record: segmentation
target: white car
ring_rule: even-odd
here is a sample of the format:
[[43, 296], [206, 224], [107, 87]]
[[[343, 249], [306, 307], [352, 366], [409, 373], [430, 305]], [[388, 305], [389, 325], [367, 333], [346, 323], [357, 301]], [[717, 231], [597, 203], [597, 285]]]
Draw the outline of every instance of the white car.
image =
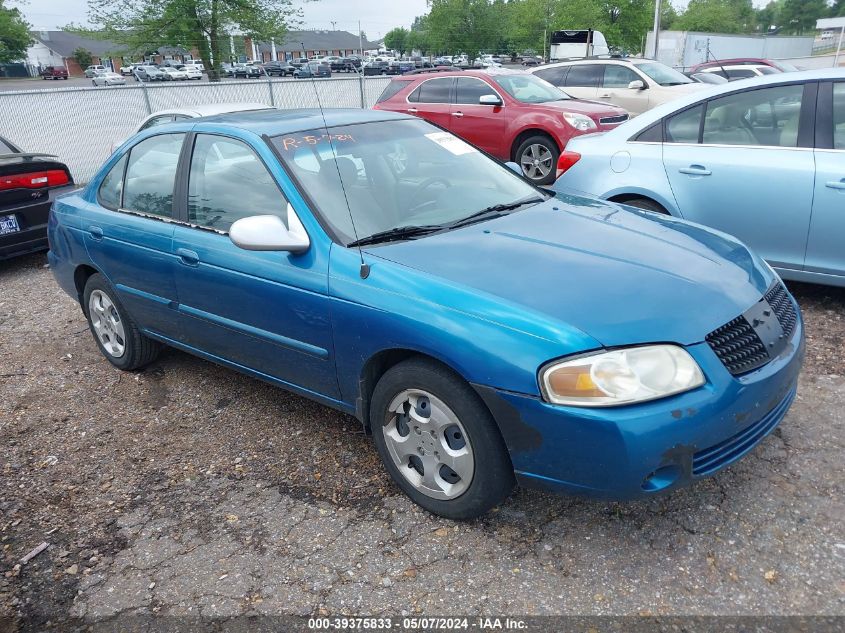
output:
[[205, 70], [203, 62], [200, 60], [188, 60], [184, 62], [184, 66], [188, 68], [192, 67], [197, 69], [201, 72], [204, 72]]
[[125, 85], [126, 79], [122, 75], [109, 71], [108, 71], [95, 74], [92, 79], [93, 86]]
[[178, 69], [174, 67], [164, 66], [159, 69], [167, 75], [166, 80], [186, 80], [189, 78], [187, 72]]
[[127, 65], [123, 65], [120, 69], [120, 73], [125, 76], [133, 76], [136, 64], [129, 64]]
[[730, 64], [732, 65], [714, 66], [702, 69], [698, 72], [714, 74], [724, 77], [730, 81], [780, 73], [781, 71], [769, 65], [757, 64]]
[[98, 73], [104, 72], [108, 72], [109, 69], [102, 65], [90, 65], [85, 69], [84, 74], [86, 78], [92, 78]]
[[633, 58], [609, 58], [605, 59], [588, 59], [542, 65], [528, 71], [562, 89], [575, 98], [602, 101], [625, 108], [632, 118], [650, 109], [680, 96], [708, 88], [707, 84], [696, 82], [670, 67], [654, 60]]
[[203, 72], [199, 67], [192, 65], [187, 65], [179, 67], [179, 71], [180, 70], [186, 73], [189, 80], [192, 79], [201, 80], [203, 76]]

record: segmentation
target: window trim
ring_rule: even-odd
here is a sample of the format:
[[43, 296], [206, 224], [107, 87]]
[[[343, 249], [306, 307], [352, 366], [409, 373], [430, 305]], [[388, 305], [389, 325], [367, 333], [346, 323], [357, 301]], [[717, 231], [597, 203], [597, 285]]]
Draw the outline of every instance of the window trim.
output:
[[[129, 151], [122, 154], [106, 173], [102, 180], [101, 180], [96, 193], [96, 200], [99, 206], [108, 210], [117, 212], [122, 208], [123, 200], [123, 193], [128, 162]], [[118, 163], [125, 160], [121, 175], [121, 185], [120, 194], [117, 207], [113, 207], [103, 202], [101, 192], [105, 180], [111, 173]]]
[[833, 102], [833, 92], [835, 84], [840, 83], [845, 87], [845, 81], [836, 81], [830, 80], [819, 83], [816, 106], [816, 123], [814, 132], [815, 148], [820, 150], [841, 151], [834, 148]]
[[[440, 77], [432, 77], [420, 82], [417, 86], [407, 94], [405, 98], [407, 104], [440, 105], [453, 105], [455, 97], [456, 76], [444, 77]], [[426, 83], [438, 80], [446, 80], [446, 79], [451, 81], [448, 100], [447, 102], [436, 102], [420, 101], [412, 102], [408, 100], [411, 94], [419, 90], [421, 93], [421, 87]]]
[[[468, 106], [493, 107], [504, 107], [506, 103], [503, 97], [496, 88], [495, 88], [487, 81], [478, 77], [472, 76], [467, 76], [463, 77], [459, 76], [454, 78], [454, 83], [452, 101], [452, 105]], [[485, 84], [492, 92], [487, 94], [496, 94], [501, 102], [501, 105], [474, 103], [460, 103], [457, 101], [458, 89], [457, 81], [461, 79], [474, 80]]]
[[[586, 63], [576, 63], [570, 65], [570, 69], [566, 76], [565, 82], [563, 86], [558, 86], [561, 88], [566, 88], [570, 87], [575, 88], [601, 88], [603, 83], [604, 75], [604, 66], [607, 64], [596, 63], [591, 61]], [[584, 67], [594, 67], [600, 69], [600, 74], [597, 82], [594, 86], [574, 85], [569, 85], [568, 81], [573, 69], [578, 68], [582, 68]]]
[[605, 77], [607, 69], [611, 67], [618, 67], [627, 69], [640, 79], [638, 80], [643, 81], [646, 88], [649, 86], [642, 74], [635, 69], [635, 65], [631, 64], [617, 63], [606, 63], [601, 65], [604, 69], [602, 73], [600, 88], [617, 89], [627, 89], [627, 85], [623, 87], [611, 87], [605, 86]]

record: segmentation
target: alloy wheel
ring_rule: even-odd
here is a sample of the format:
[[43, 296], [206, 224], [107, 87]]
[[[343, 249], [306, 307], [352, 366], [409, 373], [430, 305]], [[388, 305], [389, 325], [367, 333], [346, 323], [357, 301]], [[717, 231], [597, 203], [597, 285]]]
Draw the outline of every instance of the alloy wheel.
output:
[[119, 314], [112, 300], [102, 290], [94, 290], [91, 294], [89, 300], [89, 315], [92, 326], [104, 350], [114, 358], [120, 358], [125, 353], [126, 345], [125, 329]]
[[525, 175], [532, 180], [542, 180], [550, 174], [553, 167], [553, 156], [549, 149], [543, 145], [539, 144], [532, 144], [527, 147], [520, 158], [520, 165]]

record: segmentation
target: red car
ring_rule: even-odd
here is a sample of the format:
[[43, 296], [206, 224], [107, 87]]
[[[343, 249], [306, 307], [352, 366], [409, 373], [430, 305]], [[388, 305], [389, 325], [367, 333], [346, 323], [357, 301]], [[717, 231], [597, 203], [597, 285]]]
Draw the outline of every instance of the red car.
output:
[[394, 78], [381, 95], [374, 108], [413, 114], [452, 132], [503, 161], [513, 161], [520, 165], [525, 176], [536, 184], [548, 184], [554, 182], [558, 157], [570, 138], [582, 134], [612, 129], [629, 118], [625, 109], [603, 103], [575, 99], [540, 78], [521, 71], [489, 70], [483, 71], [419, 72]]
[[62, 80], [68, 80], [68, 72], [66, 68], [61, 66], [45, 66], [39, 74], [43, 79]]

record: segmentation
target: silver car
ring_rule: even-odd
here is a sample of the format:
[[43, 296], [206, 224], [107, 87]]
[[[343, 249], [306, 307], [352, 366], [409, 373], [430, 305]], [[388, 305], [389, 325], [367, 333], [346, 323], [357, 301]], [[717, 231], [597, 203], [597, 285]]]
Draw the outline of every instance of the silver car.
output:
[[104, 72], [99, 72], [93, 76], [92, 80], [93, 86], [102, 86], [125, 85], [126, 79], [122, 75], [109, 71]]

